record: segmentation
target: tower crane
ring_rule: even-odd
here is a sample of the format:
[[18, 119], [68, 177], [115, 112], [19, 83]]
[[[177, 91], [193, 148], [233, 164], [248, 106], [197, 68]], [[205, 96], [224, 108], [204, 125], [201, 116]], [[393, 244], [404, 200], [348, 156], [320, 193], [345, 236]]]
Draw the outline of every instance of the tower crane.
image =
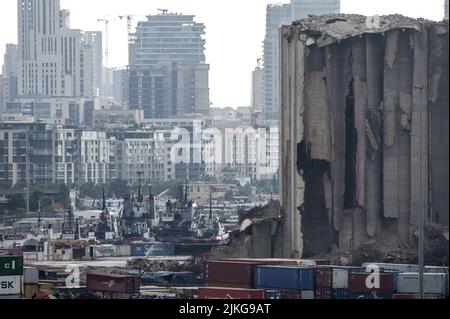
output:
[[134, 16], [135, 15], [128, 14], [130, 15], [122, 15], [118, 16], [120, 20], [122, 20], [126, 18], [127, 22], [127, 32], [129, 41], [131, 40], [132, 36], [132, 20]]

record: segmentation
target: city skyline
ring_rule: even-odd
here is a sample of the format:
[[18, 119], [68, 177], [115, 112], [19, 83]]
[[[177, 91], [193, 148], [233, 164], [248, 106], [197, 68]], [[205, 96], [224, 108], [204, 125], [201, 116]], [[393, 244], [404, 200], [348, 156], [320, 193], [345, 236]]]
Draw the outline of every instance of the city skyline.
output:
[[[135, 14], [143, 14], [136, 17], [133, 24], [133, 29], [137, 22], [145, 19], [145, 15], [158, 13], [157, 8], [166, 8], [170, 11], [186, 14], [192, 14], [196, 16], [196, 20], [206, 25], [206, 62], [211, 65], [210, 85], [211, 89], [211, 101], [215, 107], [238, 106], [249, 106], [251, 98], [251, 73], [255, 66], [258, 58], [262, 57], [262, 45], [265, 33], [266, 5], [273, 2], [266, 0], [262, 1], [254, 0], [247, 1], [243, 4], [233, 0], [222, 3], [215, 1], [194, 0], [190, 1], [156, 1], [149, 3], [137, 0], [130, 0], [126, 4], [118, 2], [113, 5], [104, 6], [105, 0], [97, 0], [90, 4], [92, 10], [86, 11], [84, 6], [69, 0], [62, 0], [61, 7], [71, 11], [70, 28], [77, 28], [87, 31], [104, 31], [104, 25], [96, 20], [108, 16], [116, 21], [111, 22], [110, 33], [115, 35], [110, 37], [110, 67], [120, 67], [127, 64], [128, 54], [126, 22], [119, 19], [118, 15]], [[347, 0], [342, 0], [341, 9], [343, 13], [357, 13], [367, 15], [397, 13], [414, 17], [423, 17], [433, 20], [442, 20], [444, 13], [444, 2], [440, 0], [432, 0], [426, 3], [415, 1], [409, 1], [399, 0], [394, 3], [382, 0], [376, 2]], [[3, 32], [0, 36], [0, 56], [4, 55], [6, 43], [17, 43], [17, 9], [15, 0], [5, 0], [2, 4], [0, 27], [11, 32]], [[241, 50], [231, 50], [227, 42], [239, 46]], [[234, 24], [229, 24], [231, 14], [233, 17]], [[247, 23], [250, 16], [251, 24]], [[280, 1], [285, 4], [290, 1]], [[235, 9], [239, 5], [240, 10]], [[231, 61], [226, 63], [220, 61]]]

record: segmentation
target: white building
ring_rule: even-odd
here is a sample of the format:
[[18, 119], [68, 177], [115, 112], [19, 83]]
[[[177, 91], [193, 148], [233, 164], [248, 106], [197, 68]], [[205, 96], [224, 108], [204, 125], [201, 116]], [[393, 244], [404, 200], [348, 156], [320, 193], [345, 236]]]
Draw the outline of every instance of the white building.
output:
[[38, 95], [71, 97], [80, 96], [92, 96], [91, 70], [89, 70], [91, 52], [86, 52], [81, 45], [81, 31], [69, 28], [69, 14], [68, 10], [60, 11], [60, 0], [18, 0], [18, 50], [19, 54], [18, 69], [18, 95]]
[[56, 126], [54, 129], [54, 134], [53, 138], [54, 144], [54, 172], [55, 176], [54, 179], [57, 184], [75, 184], [78, 180], [79, 176], [78, 175], [79, 155], [78, 151], [79, 133], [78, 129], [66, 128], [62, 126]]
[[125, 180], [136, 185], [140, 179], [142, 183], [161, 182], [165, 180], [164, 171], [164, 157], [165, 153], [164, 140], [164, 132], [126, 132], [124, 140], [124, 176]]
[[80, 137], [80, 178], [80, 182], [85, 183], [92, 182], [96, 184], [103, 184], [110, 180], [109, 172], [110, 159], [114, 154], [114, 150], [111, 149], [109, 141], [106, 132], [88, 131], [82, 131]]

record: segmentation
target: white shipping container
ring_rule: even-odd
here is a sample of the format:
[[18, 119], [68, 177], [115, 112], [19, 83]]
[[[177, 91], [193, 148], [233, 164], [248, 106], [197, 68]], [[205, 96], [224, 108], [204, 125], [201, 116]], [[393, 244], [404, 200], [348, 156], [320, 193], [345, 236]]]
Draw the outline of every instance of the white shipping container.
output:
[[23, 267], [24, 280], [24, 284], [38, 284], [39, 282], [39, 269], [36, 267]]
[[310, 290], [302, 290], [301, 293], [301, 299], [307, 299], [312, 300], [310, 299], [315, 299], [315, 296], [314, 291]]
[[1, 277], [0, 278], [0, 296], [15, 295], [20, 295], [22, 292], [22, 276], [3, 276]]
[[347, 289], [348, 287], [348, 270], [342, 269], [333, 269], [333, 289]]
[[[446, 295], [448, 292], [448, 274], [428, 273], [424, 273], [424, 293], [429, 294], [437, 294]], [[419, 293], [419, 273], [402, 273], [397, 275], [397, 293]]]
[[364, 263], [362, 266], [366, 268], [367, 267], [371, 265], [375, 265], [382, 269], [386, 272], [393, 272], [408, 273], [419, 272], [419, 267], [418, 265], [404, 264], [381, 263]]
[[425, 268], [425, 272], [430, 273], [444, 273], [448, 274], [449, 272], [449, 267], [439, 266], [426, 266]]

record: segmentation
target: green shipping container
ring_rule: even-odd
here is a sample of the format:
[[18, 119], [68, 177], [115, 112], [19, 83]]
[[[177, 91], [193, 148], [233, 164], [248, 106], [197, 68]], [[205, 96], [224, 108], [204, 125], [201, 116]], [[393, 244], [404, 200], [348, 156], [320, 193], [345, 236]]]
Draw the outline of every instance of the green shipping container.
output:
[[21, 256], [0, 256], [0, 276], [18, 276], [23, 275], [23, 257]]

